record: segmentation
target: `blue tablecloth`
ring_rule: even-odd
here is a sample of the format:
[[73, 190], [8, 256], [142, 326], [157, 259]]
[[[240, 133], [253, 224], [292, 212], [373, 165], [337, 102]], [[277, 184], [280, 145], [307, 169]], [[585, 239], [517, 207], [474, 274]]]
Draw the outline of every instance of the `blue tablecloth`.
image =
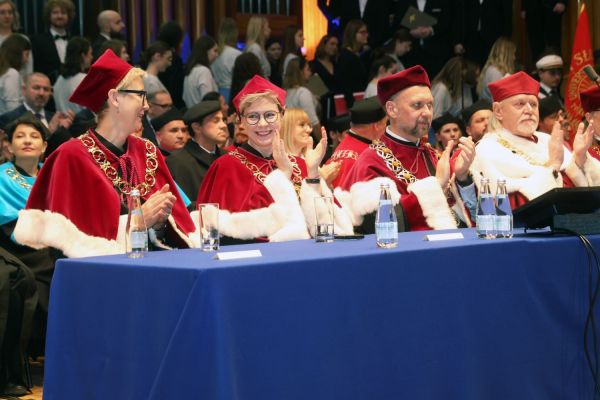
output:
[[[473, 230], [464, 230], [465, 240], [425, 242], [423, 232], [401, 234], [398, 249], [377, 249], [372, 235], [362, 240], [319, 244], [310, 241], [234, 246], [225, 250], [261, 249], [263, 258], [216, 262], [211, 254], [193, 250], [154, 252], [139, 260], [118, 256], [62, 260], [57, 263], [52, 286], [47, 342], [44, 399], [207, 399], [359, 399], [363, 400], [416, 399], [590, 399], [593, 389], [583, 352], [583, 333], [587, 304], [588, 266], [584, 248], [575, 237], [524, 237], [488, 241], [477, 239]], [[600, 236], [590, 236], [598, 252]]]

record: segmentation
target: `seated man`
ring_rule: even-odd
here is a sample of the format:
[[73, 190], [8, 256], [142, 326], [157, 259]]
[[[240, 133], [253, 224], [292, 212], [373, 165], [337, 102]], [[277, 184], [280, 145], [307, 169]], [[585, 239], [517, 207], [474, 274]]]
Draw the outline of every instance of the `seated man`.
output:
[[432, 128], [435, 133], [436, 141], [436, 148], [440, 157], [451, 139], [455, 142], [463, 136], [464, 136], [465, 129], [460, 119], [449, 113], [445, 113], [445, 114], [437, 118], [432, 121]]
[[340, 163], [340, 169], [338, 175], [332, 182], [333, 187], [338, 187], [349, 172], [361, 153], [370, 146], [373, 140], [379, 139], [385, 130], [387, 122], [387, 117], [377, 98], [372, 97], [355, 102], [350, 111], [351, 128], [337, 147], [327, 164], [336, 162]]
[[488, 177], [494, 187], [498, 179], [505, 179], [512, 208], [520, 206], [553, 188], [576, 186], [595, 186], [600, 184], [600, 162], [587, 155], [594, 130], [592, 124], [587, 130], [581, 123], [573, 143], [573, 154], [564, 145], [563, 132], [559, 123], [555, 122], [551, 135], [536, 132], [539, 117], [538, 102], [539, 83], [522, 71], [488, 85], [494, 99], [492, 116], [490, 120], [490, 130], [478, 144], [477, 153], [471, 169], [474, 176]]
[[536, 67], [538, 74], [540, 86], [538, 96], [541, 99], [554, 95], [562, 102], [559, 91], [560, 85], [562, 78], [563, 61], [561, 57], [555, 54], [551, 54], [541, 57], [536, 63]]
[[184, 147], [189, 138], [188, 129], [183, 119], [183, 116], [181, 112], [175, 108], [173, 108], [151, 120], [151, 124], [154, 130], [159, 147], [167, 153], [169, 154]]
[[[433, 149], [421, 140], [430, 128], [433, 112], [433, 99], [427, 74], [421, 66], [415, 66], [378, 81], [378, 96], [391, 122], [379, 141], [375, 141], [361, 154], [350, 172], [342, 183], [341, 188], [348, 192], [337, 191], [336, 196], [346, 207], [352, 210], [353, 225], [362, 225], [362, 231], [373, 232], [373, 223], [364, 221], [365, 215], [372, 215], [379, 203], [380, 183], [390, 183], [393, 203], [398, 204], [398, 226], [400, 230], [448, 229], [457, 227], [456, 215], [467, 227], [471, 223], [453, 184], [456, 178], [461, 193], [472, 201], [475, 196], [472, 181], [469, 174], [469, 167], [474, 157], [475, 147], [471, 139], [465, 138], [449, 142], [439, 161]], [[457, 144], [461, 151], [454, 164], [453, 175], [450, 166], [450, 154]]]
[[589, 154], [596, 159], [600, 161], [600, 87], [594, 87], [581, 93], [580, 96], [583, 109], [585, 113], [585, 118], [588, 123], [593, 124], [594, 130], [594, 135], [592, 139], [592, 144], [589, 150]]
[[[560, 117], [564, 109], [558, 97], [554, 96], [549, 96], [545, 97], [539, 101], [539, 116], [538, 131], [546, 133], [551, 134], [553, 127], [555, 122], [560, 120], [562, 123], [565, 119]], [[564, 138], [567, 140], [567, 137]]]
[[492, 107], [491, 103], [484, 99], [481, 99], [461, 111], [461, 115], [467, 135], [476, 143], [488, 132], [488, 124], [492, 111]]
[[193, 136], [181, 150], [174, 153], [167, 157], [167, 165], [174, 179], [190, 199], [196, 199], [203, 180], [211, 164], [225, 152], [217, 145], [227, 139], [228, 135], [225, 120], [219, 101], [203, 101], [188, 110], [183, 118]]

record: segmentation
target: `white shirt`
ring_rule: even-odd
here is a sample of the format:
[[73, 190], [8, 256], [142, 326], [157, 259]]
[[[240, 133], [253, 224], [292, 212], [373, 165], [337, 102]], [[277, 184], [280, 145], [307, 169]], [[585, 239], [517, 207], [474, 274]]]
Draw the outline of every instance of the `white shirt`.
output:
[[250, 52], [256, 55], [259, 59], [261, 66], [263, 70], [264, 77], [268, 79], [271, 75], [271, 67], [269, 62], [266, 56], [264, 49], [262, 49], [258, 43], [254, 43], [246, 48], [245, 52]]
[[368, 0], [359, 0], [359, 6], [361, 18], [365, 17], [364, 16], [364, 13], [366, 6]]
[[209, 68], [203, 65], [196, 65], [184, 79], [183, 88], [183, 99], [186, 104], [186, 107], [189, 108], [201, 102], [204, 95], [210, 92], [218, 91], [218, 87]]
[[[59, 57], [61, 63], [64, 63], [66, 55], [66, 50], [68, 42], [66, 39], [55, 39], [54, 42], [56, 48], [58, 53]], [[66, 36], [66, 31], [60, 32], [56, 31], [53, 27], [50, 27], [50, 33], [53, 37], [56, 35]]]
[[38, 114], [40, 118], [39, 118], [42, 123], [48, 128], [49, 126], [48, 122], [46, 118], [45, 111], [44, 109], [39, 110], [41, 111], [36, 111], [31, 108], [26, 102], [23, 102], [24, 107], [29, 111], [35, 115]]
[[230, 89], [232, 77], [233, 68], [236, 58], [241, 54], [241, 51], [235, 48], [226, 45], [213, 63], [212, 63], [210, 68], [214, 78], [219, 88]]
[[318, 102], [314, 95], [305, 87], [300, 86], [287, 90], [286, 99], [286, 108], [299, 108], [304, 110], [308, 115], [311, 125], [316, 126], [319, 122], [319, 118], [317, 114], [317, 106]]
[[12, 68], [9, 68], [0, 78], [0, 115], [17, 108], [22, 102], [21, 91], [21, 81], [19, 72]]
[[67, 112], [67, 110], [72, 110], [76, 114], [84, 108], [77, 104], [70, 102], [68, 99], [87, 74], [81, 72], [77, 74], [69, 77], [65, 79], [62, 75], [59, 76], [53, 87], [53, 95], [55, 102], [57, 111], [63, 112]]
[[425, 7], [426, 3], [426, 0], [417, 0], [417, 4], [419, 11], [424, 12]]

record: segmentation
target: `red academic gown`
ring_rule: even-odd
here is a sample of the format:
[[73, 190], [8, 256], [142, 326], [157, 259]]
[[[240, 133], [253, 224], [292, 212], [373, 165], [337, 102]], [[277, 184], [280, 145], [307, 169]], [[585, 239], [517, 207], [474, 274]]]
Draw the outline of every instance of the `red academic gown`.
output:
[[[120, 216], [126, 202], [125, 196], [116, 190], [112, 182], [103, 171], [82, 140], [85, 136], [70, 140], [54, 151], [44, 164], [33, 187], [26, 206], [26, 210], [45, 210], [62, 215], [85, 235], [113, 240], [117, 238]], [[150, 141], [130, 135], [127, 140], [127, 151], [119, 157], [107, 149], [95, 135], [93, 131], [88, 131], [86, 142], [89, 146], [98, 148], [95, 157], [101, 157], [101, 151], [112, 168], [125, 180], [135, 185], [145, 180], [148, 185], [147, 193], [141, 193], [143, 201], [166, 184], [177, 198], [171, 214], [175, 224], [167, 224], [167, 237], [178, 246], [187, 248], [190, 241], [182, 238], [195, 230], [194, 224], [178, 192], [161, 153]], [[148, 168], [155, 169], [154, 175], [148, 173]]]
[[596, 143], [594, 145], [593, 143], [589, 150], [589, 154], [594, 158], [600, 161], [600, 144]]
[[[264, 184], [265, 177], [276, 169], [275, 161], [271, 158], [267, 159], [247, 144], [245, 144], [218, 158], [210, 167], [204, 179], [197, 198], [197, 204], [206, 203], [218, 203], [220, 209], [235, 213], [258, 210], [269, 206], [275, 201]], [[292, 162], [295, 166], [292, 178], [295, 187], [299, 190], [302, 179], [307, 176], [307, 168], [303, 159], [290, 156]], [[242, 237], [236, 237], [236, 239], [247, 239], [246, 235]], [[264, 236], [258, 240], [267, 240]], [[239, 227], [241, 231], [245, 227]]]
[[[440, 228], [428, 225], [421, 203], [428, 202], [427, 207], [448, 207], [445, 197], [441, 197], [427, 199], [408, 189], [410, 185], [397, 178], [396, 174], [389, 168], [383, 158], [377, 154], [374, 149], [368, 148], [362, 152], [354, 166], [341, 185], [342, 190], [349, 191], [356, 182], [365, 182], [380, 177], [386, 177], [392, 180], [401, 196], [400, 200], [408, 225], [408, 230], [426, 230]], [[387, 146], [402, 165], [407, 169], [419, 180], [430, 177], [434, 174], [437, 163], [437, 157], [434, 149], [421, 143], [418, 146], [410, 143], [402, 142], [385, 133], [380, 140]], [[379, 196], [379, 190], [374, 195]]]
[[333, 180], [332, 185], [334, 188], [339, 187], [349, 173], [361, 153], [368, 148], [372, 141], [358, 135], [351, 131], [350, 130], [343, 140], [339, 144], [326, 164], [333, 162], [341, 162], [341, 167], [338, 176]]

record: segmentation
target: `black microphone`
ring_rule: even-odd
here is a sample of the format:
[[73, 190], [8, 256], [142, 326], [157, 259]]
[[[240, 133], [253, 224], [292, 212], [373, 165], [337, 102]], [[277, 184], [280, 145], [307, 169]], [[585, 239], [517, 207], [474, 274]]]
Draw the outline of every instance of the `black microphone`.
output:
[[599, 88], [600, 86], [600, 78], [596, 72], [591, 65], [585, 65], [583, 69], [584, 72], [590, 80], [594, 82]]

